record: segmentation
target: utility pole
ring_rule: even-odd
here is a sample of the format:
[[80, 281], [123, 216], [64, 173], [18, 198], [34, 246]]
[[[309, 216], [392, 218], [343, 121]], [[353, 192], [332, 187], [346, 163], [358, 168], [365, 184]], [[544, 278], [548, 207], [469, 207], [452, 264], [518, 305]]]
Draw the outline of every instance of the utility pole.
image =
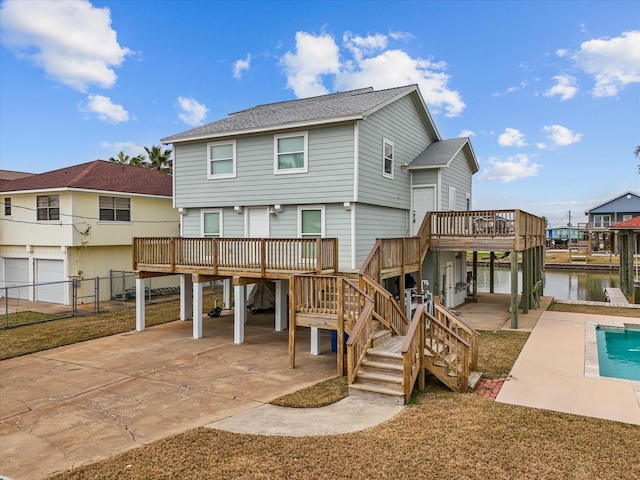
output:
[[569, 260], [571, 264], [572, 260], [571, 241], [571, 212], [569, 209], [569, 214], [568, 219], [569, 217], [568, 228], [568, 242], [569, 256]]

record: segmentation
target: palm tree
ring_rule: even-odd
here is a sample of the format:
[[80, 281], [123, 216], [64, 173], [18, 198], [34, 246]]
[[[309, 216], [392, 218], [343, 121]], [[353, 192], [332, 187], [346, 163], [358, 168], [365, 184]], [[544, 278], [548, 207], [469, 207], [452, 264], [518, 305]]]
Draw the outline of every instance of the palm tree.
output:
[[[634, 153], [637, 159], [638, 158], [640, 157], [640, 146], [637, 146], [634, 152]], [[640, 173], [640, 165], [638, 165], [638, 173]]]
[[171, 149], [166, 149], [160, 145], [154, 145], [151, 147], [144, 147], [148, 155], [148, 161], [145, 166], [155, 169], [163, 173], [172, 173], [172, 161], [171, 157], [173, 150]]
[[109, 158], [109, 161], [122, 164], [134, 166], [143, 166], [146, 161], [142, 155], [138, 155], [134, 157], [131, 157], [122, 151], [120, 151], [115, 159], [114, 157]]

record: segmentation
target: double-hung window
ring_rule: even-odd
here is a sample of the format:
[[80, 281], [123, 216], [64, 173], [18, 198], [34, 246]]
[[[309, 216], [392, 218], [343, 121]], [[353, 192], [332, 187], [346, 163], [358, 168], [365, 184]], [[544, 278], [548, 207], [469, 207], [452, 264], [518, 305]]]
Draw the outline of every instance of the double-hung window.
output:
[[208, 164], [208, 179], [231, 178], [236, 178], [236, 144], [235, 140], [228, 141], [209, 143], [207, 145], [208, 152], [207, 156]]
[[45, 195], [41, 196], [37, 196], [36, 200], [37, 204], [37, 221], [52, 221], [60, 219], [60, 204], [59, 195]]
[[202, 210], [201, 215], [202, 236], [206, 238], [220, 238], [222, 235], [222, 210]]
[[12, 208], [11, 201], [12, 201], [11, 197], [5, 197], [4, 200], [4, 216], [9, 217], [12, 215]]
[[448, 194], [449, 210], [452, 211], [456, 210], [457, 196], [457, 191], [456, 187], [450, 186], [449, 185]]
[[594, 215], [593, 219], [594, 223], [594, 228], [606, 228], [610, 226], [611, 220], [611, 216], [609, 215]]
[[99, 196], [99, 220], [109, 222], [131, 222], [131, 205], [130, 198], [124, 197]]
[[[299, 207], [299, 237], [303, 239], [311, 239], [324, 238], [325, 234], [324, 228], [325, 220], [325, 213], [323, 207]], [[308, 244], [304, 244], [302, 250], [302, 258], [315, 258], [316, 254], [316, 247], [315, 243], [310, 243]]]
[[394, 143], [386, 138], [383, 138], [383, 176], [387, 178], [394, 179]]
[[274, 136], [274, 174], [304, 173], [308, 173], [308, 136], [307, 132], [277, 135]]

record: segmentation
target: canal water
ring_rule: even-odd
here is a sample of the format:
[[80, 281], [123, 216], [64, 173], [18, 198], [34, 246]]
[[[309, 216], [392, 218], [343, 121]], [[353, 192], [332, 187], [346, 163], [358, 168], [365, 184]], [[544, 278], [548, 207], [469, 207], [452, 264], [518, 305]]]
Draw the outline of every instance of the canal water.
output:
[[[544, 294], [560, 300], [605, 301], [604, 289], [608, 287], [619, 288], [619, 275], [617, 271], [612, 272], [564, 270], [545, 270], [544, 277]], [[510, 269], [496, 268], [494, 272], [494, 293], [510, 293], [511, 284]], [[478, 266], [478, 292], [489, 292], [490, 287], [488, 266]], [[522, 291], [521, 274], [519, 270], [518, 275], [518, 291]], [[638, 290], [636, 288], [636, 298], [640, 297]]]

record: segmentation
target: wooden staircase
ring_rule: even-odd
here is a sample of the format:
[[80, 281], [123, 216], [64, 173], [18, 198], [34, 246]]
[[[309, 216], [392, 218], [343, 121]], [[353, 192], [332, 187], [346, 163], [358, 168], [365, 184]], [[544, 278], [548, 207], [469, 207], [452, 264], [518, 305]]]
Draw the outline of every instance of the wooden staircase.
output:
[[404, 405], [405, 395], [403, 384], [403, 358], [400, 352], [405, 336], [392, 336], [390, 330], [380, 330], [374, 335], [373, 346], [366, 351], [366, 355], [357, 372], [354, 382], [349, 385], [349, 395], [400, 405]]
[[[482, 373], [477, 371], [469, 371], [467, 378], [466, 385], [463, 384], [464, 379], [463, 368], [460, 364], [456, 362], [458, 354], [451, 352], [444, 354], [442, 345], [435, 345], [431, 348], [425, 348], [424, 353], [424, 366], [430, 373], [452, 390], [460, 392], [467, 391], [473, 391], [482, 377]], [[432, 351], [434, 348], [439, 350], [442, 356], [433, 355]], [[431, 346], [431, 339], [426, 339], [426, 347]]]

